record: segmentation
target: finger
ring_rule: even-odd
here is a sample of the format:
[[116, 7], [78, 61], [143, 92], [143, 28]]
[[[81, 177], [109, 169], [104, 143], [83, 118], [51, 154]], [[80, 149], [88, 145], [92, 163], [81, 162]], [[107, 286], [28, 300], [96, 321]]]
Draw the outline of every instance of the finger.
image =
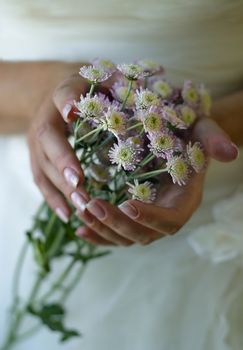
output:
[[104, 225], [92, 215], [85, 209], [84, 211], [80, 211], [79, 210], [78, 215], [88, 227], [98, 235], [105, 239], [105, 240], [109, 241], [114, 244], [119, 245], [125, 246], [129, 246], [134, 243], [133, 242], [117, 234], [108, 227]]
[[69, 200], [71, 200], [76, 207], [80, 209], [89, 201], [89, 196], [85, 189], [80, 185], [77, 186], [76, 191], [73, 191], [73, 187], [68, 183], [66, 182], [64, 178], [50, 162], [49, 160], [44, 157], [40, 154], [38, 158], [40, 164], [45, 174], [58, 190], [63, 193], [65, 197]]
[[78, 101], [80, 99], [80, 95], [88, 92], [88, 85], [81, 76], [77, 73], [62, 82], [55, 90], [53, 96], [53, 100], [56, 107], [62, 116], [65, 122], [69, 123], [77, 119], [77, 115], [75, 113], [76, 109], [74, 105], [74, 101]]
[[79, 183], [83, 181], [83, 174], [80, 163], [75, 154], [71, 146], [66, 137], [62, 128], [49, 122], [45, 122], [38, 128], [37, 135], [38, 139], [45, 154], [50, 161], [65, 178], [68, 183], [75, 188]]
[[114, 206], [107, 202], [100, 199], [93, 199], [88, 203], [86, 207], [89, 212], [100, 222], [105, 226], [120, 236], [135, 242], [143, 244], [148, 244], [153, 238], [153, 232], [145, 227], [142, 227], [139, 223], [135, 222], [129, 218], [115, 206]]
[[34, 180], [36, 184], [40, 190], [47, 203], [49, 206], [57, 215], [64, 223], [67, 223], [71, 214], [71, 210], [70, 208], [61, 194], [49, 180], [41, 170], [37, 168], [37, 166], [33, 168]]
[[113, 246], [117, 245], [113, 243], [112, 242], [105, 239], [100, 236], [94, 232], [94, 231], [87, 227], [81, 227], [77, 229], [76, 234], [78, 236], [82, 239], [83, 239], [89, 242], [90, 243], [97, 245], [103, 245]]
[[133, 220], [139, 223], [145, 227], [158, 232], [162, 235], [171, 235], [177, 232], [181, 228], [184, 223], [181, 218], [181, 216], [177, 208], [165, 208], [154, 205], [143, 203], [139, 201], [133, 200], [128, 200], [119, 206], [120, 210], [126, 215]]
[[232, 142], [227, 134], [212, 120], [208, 118], [202, 118], [195, 126], [193, 134], [195, 138], [201, 142], [209, 156], [217, 160], [224, 162], [228, 162], [233, 160], [237, 158], [238, 154], [238, 149], [236, 145]]

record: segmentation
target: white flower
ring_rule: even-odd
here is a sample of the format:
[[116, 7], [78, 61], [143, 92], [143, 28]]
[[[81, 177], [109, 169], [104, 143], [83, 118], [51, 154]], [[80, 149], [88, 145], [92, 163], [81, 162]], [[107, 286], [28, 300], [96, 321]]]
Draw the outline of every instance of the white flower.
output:
[[169, 155], [173, 153], [173, 150], [175, 146], [175, 138], [172, 133], [172, 135], [168, 133], [164, 132], [159, 132], [161, 133], [149, 134], [148, 137], [150, 141], [150, 142], [149, 146], [148, 146], [153, 154], [157, 157], [167, 158]]
[[204, 86], [205, 85], [201, 84], [199, 89], [200, 101], [200, 110], [203, 115], [208, 116], [210, 115], [211, 106], [212, 104], [212, 100], [210, 95], [208, 91]]
[[153, 106], [155, 107], [160, 105], [160, 101], [158, 97], [158, 95], [147, 89], [143, 89], [141, 88], [138, 90], [136, 90], [136, 94], [135, 98], [136, 108], [139, 110], [144, 110], [148, 109]]
[[185, 185], [189, 178], [189, 167], [186, 161], [180, 156], [175, 156], [168, 159], [166, 166], [168, 172], [171, 176], [174, 184], [175, 183], [176, 183], [180, 185]]
[[192, 145], [192, 144], [190, 141], [186, 148], [188, 159], [188, 160], [190, 164], [197, 173], [201, 172], [204, 168], [206, 164], [206, 158], [201, 145], [199, 142], [197, 142]]
[[112, 74], [110, 71], [105, 70], [101, 67], [91, 66], [84, 66], [80, 68], [80, 70], [79, 74], [83, 77], [90, 81], [92, 83], [96, 84], [100, 82], [102, 82], [108, 79]]
[[132, 197], [133, 199], [141, 201], [145, 203], [149, 203], [153, 202], [156, 198], [156, 190], [151, 182], [147, 181], [141, 184], [139, 184], [138, 180], [134, 180], [134, 185], [133, 185], [129, 183], [128, 184], [130, 187], [128, 191], [128, 192], [132, 194]]
[[[113, 95], [120, 103], [124, 102], [128, 92], [128, 86], [122, 85], [121, 83], [117, 82], [113, 85], [112, 90]], [[133, 90], [132, 90], [126, 102], [126, 108], [130, 108], [134, 107], [135, 103], [135, 95]]]
[[117, 67], [117, 68], [127, 79], [132, 80], [136, 80], [143, 77], [143, 68], [140, 66], [136, 64], [119, 64]]
[[98, 118], [102, 116], [104, 111], [105, 106], [104, 103], [104, 98], [102, 98], [96, 95], [94, 97], [90, 97], [89, 93], [84, 97], [82, 94], [80, 97], [80, 101], [78, 102], [74, 101], [75, 105], [78, 110], [77, 114], [82, 118]]
[[111, 60], [105, 59], [96, 59], [93, 61], [93, 65], [96, 67], [101, 67], [102, 69], [111, 73], [114, 73], [116, 70], [116, 66]]
[[167, 99], [170, 98], [173, 92], [173, 89], [169, 83], [164, 80], [156, 80], [152, 85], [152, 90], [162, 97], [163, 99]]
[[128, 171], [132, 171], [136, 169], [136, 165], [140, 162], [141, 158], [140, 156], [142, 149], [131, 142], [119, 140], [118, 144], [114, 144], [112, 148], [110, 149], [109, 154], [110, 161], [114, 164], [117, 164], [119, 169], [122, 167], [126, 170]]
[[163, 118], [169, 122], [172, 126], [177, 128], [180, 129], [185, 129], [186, 127], [184, 122], [179, 118], [175, 109], [171, 106], [163, 106], [162, 108], [162, 112]]
[[144, 76], [150, 76], [162, 70], [162, 69], [161, 65], [153, 61], [148, 59], [143, 59], [145, 60], [140, 60], [137, 62], [139, 66], [141, 66], [143, 68]]
[[90, 165], [89, 164], [88, 171], [89, 175], [93, 178], [98, 182], [103, 183], [108, 183], [106, 182], [110, 179], [109, 168], [102, 166], [104, 165], [98, 164], [94, 164], [94, 163]]
[[117, 109], [118, 108], [110, 107], [106, 113], [105, 112], [105, 117], [104, 124], [105, 128], [116, 135], [120, 135], [125, 133], [126, 129], [126, 115], [122, 112]]
[[196, 113], [193, 108], [190, 107], [186, 105], [180, 105], [182, 106], [178, 106], [179, 114], [180, 118], [184, 123], [187, 126], [185, 127], [190, 127], [194, 122], [196, 119], [197, 118]]
[[197, 89], [191, 81], [185, 81], [183, 87], [182, 92], [182, 96], [185, 102], [187, 103], [191, 106], [197, 106], [199, 101], [199, 94]]

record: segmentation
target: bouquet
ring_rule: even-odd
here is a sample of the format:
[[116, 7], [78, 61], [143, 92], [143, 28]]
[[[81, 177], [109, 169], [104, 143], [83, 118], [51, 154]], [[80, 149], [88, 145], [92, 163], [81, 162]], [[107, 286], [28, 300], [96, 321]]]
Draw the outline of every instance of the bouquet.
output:
[[[99, 197], [115, 205], [119, 205], [129, 198], [148, 203], [156, 201], [157, 189], [163, 185], [164, 179], [169, 177], [176, 184], [182, 186], [186, 184], [194, 173], [203, 171], [206, 163], [206, 159], [202, 145], [192, 141], [192, 129], [196, 121], [210, 114], [211, 98], [203, 84], [197, 86], [187, 79], [181, 87], [175, 86], [166, 79], [164, 69], [158, 64], [149, 60], [141, 60], [131, 64], [123, 64], [115, 65], [112, 61], [96, 59], [91, 65], [81, 67], [79, 74], [90, 83], [89, 93], [80, 96], [80, 101], [74, 101], [76, 118], [72, 121], [70, 131], [70, 140], [83, 168], [85, 177], [84, 186], [91, 197]], [[59, 333], [61, 341], [66, 341], [74, 337], [80, 336], [80, 331], [68, 328], [65, 324], [65, 302], [84, 272], [85, 268], [90, 261], [107, 255], [109, 251], [101, 250], [97, 247], [86, 242], [75, 235], [76, 229], [83, 224], [74, 211], [69, 223], [64, 223], [43, 203], [35, 216], [33, 225], [26, 235], [26, 241], [17, 263], [13, 284], [13, 301], [10, 312], [5, 342], [0, 350], [9, 350], [18, 342], [30, 336], [43, 326], [48, 327], [51, 331]], [[27, 249], [32, 249], [36, 267], [36, 279], [27, 299], [23, 301], [19, 295], [20, 278]], [[61, 260], [66, 265], [54, 281], [49, 277], [53, 274], [53, 263]], [[110, 80], [113, 75], [113, 84], [106, 95], [101, 93], [99, 86]], [[27, 330], [24, 322], [27, 316], [33, 318], [33, 326]]]

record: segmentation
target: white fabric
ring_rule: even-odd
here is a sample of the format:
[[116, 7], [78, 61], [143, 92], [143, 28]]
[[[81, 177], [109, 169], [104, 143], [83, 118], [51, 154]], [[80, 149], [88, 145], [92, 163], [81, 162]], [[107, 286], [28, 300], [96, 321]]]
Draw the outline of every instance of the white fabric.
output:
[[[212, 163], [208, 174], [203, 204], [183, 230], [175, 236], [163, 239], [145, 247], [114, 248], [111, 255], [92, 263], [88, 268], [81, 283], [68, 303], [68, 324], [81, 329], [84, 335], [82, 339], [72, 341], [61, 348], [71, 350], [102, 350], [106, 349], [129, 350], [235, 350], [242, 349], [243, 339], [241, 327], [243, 319], [242, 255], [243, 249], [243, 160], [241, 155], [238, 160], [231, 164]], [[142, 57], [152, 57], [164, 63], [174, 80], [181, 80], [184, 76], [206, 81], [215, 95], [222, 94], [238, 88], [243, 81], [242, 51], [243, 23], [243, 1], [214, 0], [152, 1], [70, 0], [35, 1], [0, 0], [0, 57], [7, 59], [38, 59], [61, 58], [67, 60], [78, 59], [82, 60], [100, 56], [112, 58], [118, 61]], [[0, 142], [1, 169], [0, 174], [0, 342], [3, 337], [5, 322], [5, 312], [10, 300], [10, 284], [15, 260], [23, 238], [23, 233], [30, 225], [30, 219], [40, 201], [40, 196], [33, 183], [28, 161], [27, 147], [22, 137], [1, 137]], [[15, 349], [20, 350], [42, 350], [44, 346], [53, 350], [60, 349], [57, 338], [43, 329], [37, 336]], [[22, 293], [26, 294], [34, 269], [29, 256], [23, 278]]]

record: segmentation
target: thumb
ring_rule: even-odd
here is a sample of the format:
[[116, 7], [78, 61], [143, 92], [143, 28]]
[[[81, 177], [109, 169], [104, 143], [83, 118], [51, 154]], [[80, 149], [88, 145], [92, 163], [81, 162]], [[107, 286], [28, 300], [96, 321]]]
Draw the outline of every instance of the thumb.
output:
[[88, 83], [78, 74], [74, 74], [59, 84], [55, 90], [53, 96], [53, 101], [56, 107], [62, 116], [65, 122], [69, 123], [77, 119], [77, 115], [75, 114], [76, 108], [74, 105], [74, 101], [80, 99], [80, 94], [86, 94], [88, 90]]
[[194, 129], [193, 136], [196, 140], [200, 141], [204, 147], [208, 155], [216, 160], [223, 162], [229, 162], [234, 160], [237, 158], [239, 151], [237, 147], [231, 140], [229, 136], [212, 120], [208, 118], [202, 118], [196, 125]]

